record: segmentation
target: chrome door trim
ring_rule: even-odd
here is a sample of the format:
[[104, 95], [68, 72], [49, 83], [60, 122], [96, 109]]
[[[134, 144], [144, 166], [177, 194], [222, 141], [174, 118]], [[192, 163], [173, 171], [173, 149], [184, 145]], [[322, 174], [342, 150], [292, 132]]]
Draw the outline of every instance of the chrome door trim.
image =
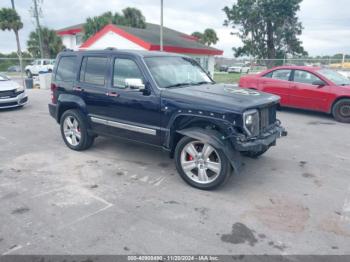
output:
[[151, 135], [156, 135], [156, 131], [157, 130], [148, 128], [132, 125], [123, 123], [109, 120], [104, 119], [96, 117], [90, 117], [91, 121], [95, 123], [107, 125], [109, 126], [127, 130], [141, 133]]

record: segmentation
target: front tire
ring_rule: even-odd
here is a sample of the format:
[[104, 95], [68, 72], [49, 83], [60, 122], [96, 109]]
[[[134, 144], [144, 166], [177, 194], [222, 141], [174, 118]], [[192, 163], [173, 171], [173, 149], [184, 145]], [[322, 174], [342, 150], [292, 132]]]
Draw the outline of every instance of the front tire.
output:
[[231, 173], [231, 166], [229, 161], [223, 151], [208, 143], [204, 142], [188, 137], [183, 137], [178, 143], [175, 150], [175, 162], [177, 170], [183, 180], [193, 187], [204, 190], [211, 190], [223, 184], [229, 177]]
[[339, 122], [346, 123], [350, 123], [350, 99], [341, 99], [335, 103], [332, 109], [332, 114], [335, 119]]
[[61, 118], [60, 123], [61, 134], [63, 139], [65, 143], [70, 149], [78, 151], [82, 151], [87, 149], [92, 146], [94, 141], [94, 137], [88, 134], [87, 124], [82, 113], [77, 110], [68, 110], [64, 112]]

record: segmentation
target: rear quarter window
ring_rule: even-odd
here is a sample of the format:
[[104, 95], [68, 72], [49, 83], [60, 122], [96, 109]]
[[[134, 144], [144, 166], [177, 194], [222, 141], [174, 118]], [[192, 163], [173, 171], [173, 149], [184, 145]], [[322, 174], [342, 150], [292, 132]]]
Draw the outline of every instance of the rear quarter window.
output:
[[76, 76], [76, 69], [77, 57], [75, 56], [63, 56], [65, 57], [61, 57], [58, 63], [57, 68], [55, 79], [55, 80], [60, 81], [70, 82], [75, 80]]

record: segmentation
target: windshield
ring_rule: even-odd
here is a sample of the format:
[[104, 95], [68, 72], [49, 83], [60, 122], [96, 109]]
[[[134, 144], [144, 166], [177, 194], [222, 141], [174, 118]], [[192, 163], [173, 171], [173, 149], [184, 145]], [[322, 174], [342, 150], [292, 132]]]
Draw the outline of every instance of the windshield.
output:
[[197, 63], [197, 62], [191, 59], [183, 57], [146, 57], [145, 60], [148, 67], [152, 75], [160, 88], [165, 88], [178, 87], [182, 86], [191, 85], [198, 85], [208, 83], [213, 83], [212, 81], [204, 71]]
[[2, 74], [0, 74], [0, 81], [6, 81], [10, 80], [8, 77]]
[[344, 76], [337, 72], [333, 70], [327, 69], [322, 69], [317, 72], [321, 74], [321, 75], [325, 77], [337, 85], [350, 85], [350, 80]]

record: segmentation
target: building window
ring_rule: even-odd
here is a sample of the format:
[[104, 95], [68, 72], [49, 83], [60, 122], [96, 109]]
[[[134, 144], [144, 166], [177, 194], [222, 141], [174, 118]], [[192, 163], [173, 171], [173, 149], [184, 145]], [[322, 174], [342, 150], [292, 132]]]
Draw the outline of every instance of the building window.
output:
[[76, 45], [79, 46], [83, 43], [83, 38], [82, 40], [83, 36], [81, 34], [77, 34], [76, 36], [75, 34]]

